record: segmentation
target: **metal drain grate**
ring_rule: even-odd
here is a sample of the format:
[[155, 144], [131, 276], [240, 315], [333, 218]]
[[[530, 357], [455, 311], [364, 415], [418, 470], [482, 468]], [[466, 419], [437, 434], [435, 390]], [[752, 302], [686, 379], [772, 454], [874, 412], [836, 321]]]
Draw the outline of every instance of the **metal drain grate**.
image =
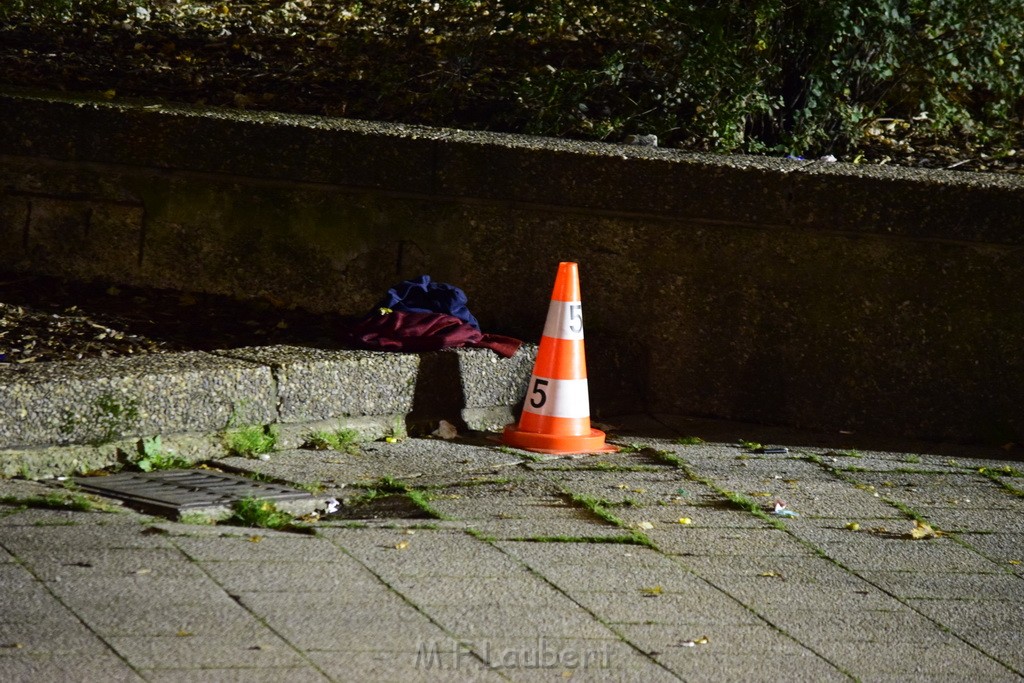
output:
[[282, 485], [254, 481], [244, 477], [216, 472], [189, 470], [170, 470], [150, 473], [124, 473], [101, 477], [76, 478], [75, 483], [86, 490], [110, 497], [123, 500], [128, 504], [146, 512], [167, 516], [179, 516], [183, 513], [210, 508], [227, 507], [237, 501], [249, 498], [277, 501], [308, 500], [314, 498], [310, 493]]

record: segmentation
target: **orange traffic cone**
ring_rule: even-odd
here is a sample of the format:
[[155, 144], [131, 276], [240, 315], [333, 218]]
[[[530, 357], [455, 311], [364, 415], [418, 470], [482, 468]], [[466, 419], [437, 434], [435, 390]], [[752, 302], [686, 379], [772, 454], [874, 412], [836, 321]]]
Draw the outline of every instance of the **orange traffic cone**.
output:
[[589, 397], [584, 349], [582, 312], [577, 263], [563, 261], [559, 266], [542, 337], [519, 423], [506, 426], [502, 441], [509, 446], [543, 453], [562, 454], [616, 451], [617, 447], [605, 444], [605, 433], [590, 426]]

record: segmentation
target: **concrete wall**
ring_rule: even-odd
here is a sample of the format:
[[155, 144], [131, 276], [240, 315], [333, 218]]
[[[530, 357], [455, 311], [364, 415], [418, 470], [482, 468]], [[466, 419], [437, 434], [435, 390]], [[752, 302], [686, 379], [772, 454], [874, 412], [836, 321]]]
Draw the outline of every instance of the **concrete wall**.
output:
[[689, 155], [667, 150], [337, 120], [0, 94], [0, 268], [268, 298], [321, 311], [362, 312], [396, 281], [423, 273], [464, 287], [485, 330], [538, 339], [558, 260], [580, 262], [594, 416], [650, 410], [836, 430], [999, 442], [1024, 440], [1024, 250], [1024, 178], [759, 158]]

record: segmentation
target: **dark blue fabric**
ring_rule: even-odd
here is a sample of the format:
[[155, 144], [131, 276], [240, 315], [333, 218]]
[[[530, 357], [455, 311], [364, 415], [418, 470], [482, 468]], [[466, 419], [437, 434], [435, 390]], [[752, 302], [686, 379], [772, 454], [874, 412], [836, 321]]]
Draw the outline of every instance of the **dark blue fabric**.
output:
[[428, 274], [420, 277], [404, 281], [392, 287], [378, 307], [385, 307], [397, 311], [424, 313], [438, 313], [453, 316], [479, 330], [479, 323], [467, 308], [467, 295], [459, 288], [450, 284], [433, 282]]

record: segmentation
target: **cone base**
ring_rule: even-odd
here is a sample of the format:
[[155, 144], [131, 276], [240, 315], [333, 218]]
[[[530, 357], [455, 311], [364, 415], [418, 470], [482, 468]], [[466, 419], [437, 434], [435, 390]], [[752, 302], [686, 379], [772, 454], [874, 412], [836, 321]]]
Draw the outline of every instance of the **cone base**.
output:
[[510, 424], [505, 427], [501, 441], [506, 445], [525, 450], [547, 454], [560, 455], [611, 452], [618, 452], [618, 447], [605, 443], [605, 432], [595, 429], [590, 429], [590, 434], [586, 436], [568, 436], [522, 431], [518, 429], [516, 424]]

